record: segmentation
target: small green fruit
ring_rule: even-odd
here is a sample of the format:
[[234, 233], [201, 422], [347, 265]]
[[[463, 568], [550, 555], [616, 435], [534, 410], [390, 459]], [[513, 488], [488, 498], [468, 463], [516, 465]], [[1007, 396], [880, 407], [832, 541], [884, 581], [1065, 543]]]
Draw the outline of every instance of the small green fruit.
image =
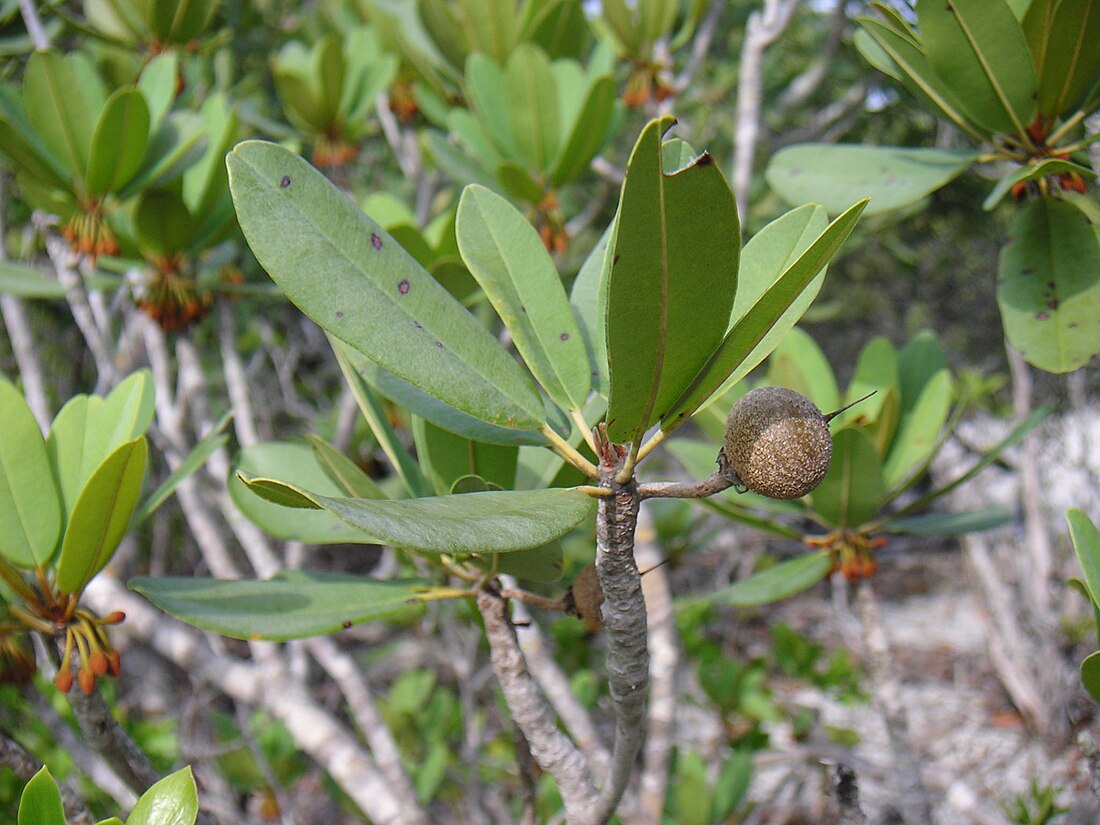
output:
[[832, 450], [832, 441], [826, 418], [811, 400], [798, 393], [781, 387], [766, 387], [751, 391], [734, 405], [727, 419], [723, 452], [730, 468], [744, 487], [767, 497], [784, 500], [800, 498], [814, 489], [825, 476], [829, 468]]

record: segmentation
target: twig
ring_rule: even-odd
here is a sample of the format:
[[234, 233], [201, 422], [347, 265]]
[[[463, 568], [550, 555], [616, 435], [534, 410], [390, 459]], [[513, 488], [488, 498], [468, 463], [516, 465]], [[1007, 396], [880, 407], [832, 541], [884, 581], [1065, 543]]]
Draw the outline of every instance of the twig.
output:
[[764, 51], [788, 26], [800, 0], [765, 0], [763, 9], [752, 12], [747, 23], [741, 54], [738, 84], [733, 166], [733, 186], [739, 215], [743, 224], [746, 220], [756, 145], [761, 125]]
[[535, 764], [531, 754], [529, 746], [520, 728], [516, 727], [514, 731], [514, 740], [517, 765], [519, 769], [522, 804], [520, 825], [537, 825], [537, 789], [535, 775]]
[[589, 713], [577, 699], [572, 690], [569, 680], [550, 654], [544, 633], [522, 602], [513, 602], [515, 621], [524, 623], [517, 633], [519, 644], [529, 670], [565, 727], [567, 732], [583, 753], [597, 776], [605, 776], [609, 756]]
[[352, 658], [338, 648], [331, 638], [322, 636], [306, 640], [306, 647], [309, 653], [334, 681], [343, 694], [356, 725], [363, 734], [379, 768], [391, 791], [408, 814], [410, 823], [416, 818], [427, 823], [426, 816], [417, 799], [416, 792], [403, 766], [399, 749], [377, 708], [367, 682], [359, 672]]
[[40, 51], [49, 49], [50, 45], [48, 36], [37, 13], [34, 3], [29, 0], [19, 0], [20, 11], [29, 35], [36, 49]]
[[710, 496], [735, 486], [738, 482], [737, 478], [727, 470], [720, 469], [703, 480], [696, 482], [658, 482], [642, 483], [638, 485], [638, 497], [643, 500], [651, 498], [701, 498]]
[[775, 114], [784, 114], [801, 107], [822, 84], [835, 57], [848, 21], [847, 8], [847, 0], [836, 0], [834, 8], [831, 13], [830, 26], [824, 42], [815, 51], [815, 58], [806, 69], [792, 80], [779, 96], [774, 105]]
[[[10, 768], [17, 778], [24, 783], [30, 780], [41, 768], [43, 763], [27, 751], [4, 730], [0, 727], [0, 765]], [[67, 783], [58, 781], [66, 821], [71, 825], [92, 825], [93, 817], [83, 801]]]
[[256, 430], [250, 394], [245, 371], [236, 343], [236, 331], [232, 308], [227, 301], [218, 301], [216, 310], [218, 335], [225, 383], [234, 412], [233, 424], [240, 447], [248, 447], [256, 444], [259, 440]]
[[484, 622], [493, 669], [515, 724], [522, 730], [537, 763], [557, 781], [568, 820], [573, 824], [594, 821], [590, 816], [597, 799], [596, 791], [591, 781], [589, 765], [581, 752], [557, 727], [554, 714], [529, 672], [520, 649], [515, 629], [508, 615], [508, 603], [498, 594], [487, 588], [477, 593], [476, 602]]

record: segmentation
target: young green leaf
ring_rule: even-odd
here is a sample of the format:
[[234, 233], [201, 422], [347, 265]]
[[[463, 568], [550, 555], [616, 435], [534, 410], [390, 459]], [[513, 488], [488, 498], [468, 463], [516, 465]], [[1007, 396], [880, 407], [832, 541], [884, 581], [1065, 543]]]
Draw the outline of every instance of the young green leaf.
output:
[[21, 567], [47, 566], [55, 550], [61, 527], [61, 515], [58, 493], [48, 459], [45, 444], [37, 423], [19, 391], [0, 375], [0, 418], [5, 424], [0, 430], [0, 525], [0, 556]]
[[920, 149], [834, 144], [802, 144], [783, 148], [772, 157], [765, 174], [768, 184], [785, 200], [793, 204], [819, 202], [830, 213], [839, 212], [858, 198], [870, 197], [866, 215], [882, 213], [911, 204], [947, 184], [977, 161], [978, 151]]
[[886, 459], [883, 469], [884, 480], [889, 489], [893, 489], [906, 480], [913, 470], [923, 465], [935, 448], [949, 413], [952, 396], [952, 379], [949, 370], [941, 369], [924, 384], [911, 407], [906, 409], [907, 400], [903, 389], [902, 399], [903, 409], [896, 437]]
[[344, 494], [350, 497], [380, 499], [387, 497], [378, 486], [358, 465], [319, 436], [307, 433], [306, 439], [312, 449], [315, 460], [322, 470]]
[[465, 263], [484, 291], [509, 332], [520, 354], [536, 379], [556, 403], [567, 409], [581, 409], [590, 388], [589, 368], [584, 344], [554, 264], [535, 230], [511, 204], [491, 191], [477, 186], [468, 186], [459, 201], [456, 226], [459, 248]]
[[24, 77], [24, 100], [32, 105], [27, 106], [26, 117], [43, 140], [51, 155], [63, 163], [67, 172], [83, 178], [88, 166], [88, 159], [95, 124], [99, 111], [93, 102], [77, 91], [85, 84], [77, 74], [95, 72], [84, 60], [64, 59], [52, 52], [38, 51], [31, 55]]
[[21, 797], [17, 817], [17, 825], [66, 825], [66, 821], [60, 792], [48, 768], [44, 766], [25, 784]]
[[651, 121], [644, 129], [632, 153], [620, 201], [608, 288], [607, 338], [610, 384], [607, 430], [611, 440], [637, 443], [652, 421], [663, 418], [723, 339], [734, 300], [740, 252], [739, 224], [732, 192], [710, 156], [703, 154], [693, 164], [670, 175], [663, 171], [661, 138], [673, 120], [667, 117]]
[[810, 335], [798, 327], [793, 327], [769, 357], [767, 385], [789, 388], [806, 396], [821, 410], [828, 412], [841, 407], [839, 389], [831, 366], [820, 348]]
[[832, 566], [831, 556], [822, 550], [774, 565], [737, 582], [727, 588], [697, 597], [691, 598], [689, 602], [704, 601], [738, 607], [750, 607], [773, 603], [797, 594], [811, 587], [827, 575]]
[[79, 594], [87, 584], [109, 561], [127, 530], [141, 491], [148, 449], [144, 436], [140, 437], [115, 449], [92, 474], [81, 491], [68, 520], [57, 565], [57, 588], [64, 593]]
[[431, 583], [418, 580], [381, 580], [342, 573], [297, 570], [280, 572], [268, 580], [224, 580], [168, 577], [139, 577], [129, 581], [129, 587], [143, 595], [160, 609], [196, 627], [238, 639], [282, 641], [338, 632], [343, 629], [399, 610], [431, 593]]
[[1100, 531], [1093, 522], [1083, 511], [1074, 508], [1067, 511], [1065, 515], [1069, 528], [1073, 546], [1079, 563], [1083, 572], [1091, 601], [1100, 609]]
[[97, 120], [90, 147], [85, 184], [88, 194], [101, 196], [119, 191], [134, 175], [140, 167], [149, 141], [150, 115], [145, 99], [140, 90], [132, 87], [119, 89], [109, 97]]
[[1017, 212], [1010, 231], [1010, 241], [999, 257], [997, 297], [1006, 336], [1009, 342], [1031, 364], [1049, 372], [1064, 373], [1081, 367], [1100, 351], [1100, 339], [1095, 330], [1096, 307], [1100, 305], [1100, 237], [1085, 215], [1068, 201], [1052, 198], [1039, 198], [1030, 202]]
[[504, 72], [504, 87], [507, 119], [519, 159], [529, 168], [541, 172], [548, 171], [558, 152], [560, 137], [558, 110], [557, 89], [549, 61], [541, 49], [530, 43], [522, 43], [509, 55]]
[[1076, 174], [1089, 181], [1096, 179], [1096, 174], [1092, 169], [1072, 161], [1056, 158], [1046, 158], [1037, 163], [1019, 167], [1012, 173], [1000, 178], [981, 205], [984, 211], [992, 211], [1011, 190], [1016, 185], [1022, 182], [1041, 179], [1063, 173]]
[[147, 789], [138, 800], [127, 819], [127, 825], [195, 825], [198, 809], [197, 791], [190, 767], [186, 767], [160, 780]]
[[829, 472], [811, 495], [814, 510], [832, 527], [859, 527], [873, 518], [882, 506], [885, 496], [885, 483], [883, 479], [881, 461], [869, 436], [860, 429], [850, 427], [833, 434], [833, 453]]
[[780, 319], [793, 324], [799, 319], [787, 314], [800, 295], [835, 254], [854, 227], [867, 203], [865, 199], [854, 205], [834, 220], [814, 242], [745, 313], [731, 328], [704, 366], [662, 420], [662, 428], [667, 431], [675, 429], [721, 388], [726, 380], [757, 348], [768, 332]]
[[543, 403], [531, 381], [503, 346], [375, 223], [318, 172], [285, 148], [250, 140], [239, 145], [229, 156], [230, 184], [241, 227], [256, 256], [288, 296], [326, 331], [356, 348], [389, 371], [435, 397], [483, 421], [514, 429], [538, 429], [546, 420]]
[[274, 493], [273, 488], [282, 487], [303, 500], [325, 509], [378, 542], [426, 553], [448, 554], [461, 553], [506, 553], [538, 547], [564, 535], [592, 512], [595, 501], [583, 492], [571, 489], [548, 489], [533, 491], [496, 491], [405, 500], [380, 501], [332, 497], [311, 492], [293, 484], [266, 479], [248, 479], [249, 486], [262, 485], [266, 490], [256, 489], [266, 495]]
[[606, 311], [608, 279], [610, 268], [615, 227], [612, 221], [586, 259], [574, 280], [569, 300], [584, 340], [591, 370], [591, 385], [600, 394], [606, 397], [609, 385], [606, 345]]
[[1100, 703], [1100, 651], [1091, 654], [1082, 661], [1080, 668], [1080, 677], [1083, 685], [1095, 702]]
[[[766, 292], [826, 229], [828, 222], [824, 211], [819, 205], [807, 204], [783, 215], [767, 225], [748, 242], [742, 252], [737, 291], [728, 326], [733, 328]], [[824, 281], [826, 268], [822, 267], [815, 277], [738, 366], [711, 396], [711, 401], [722, 397], [768, 356], [805, 312], [816, 297]], [[819, 409], [832, 409], [840, 405], [823, 406], [818, 402]]]

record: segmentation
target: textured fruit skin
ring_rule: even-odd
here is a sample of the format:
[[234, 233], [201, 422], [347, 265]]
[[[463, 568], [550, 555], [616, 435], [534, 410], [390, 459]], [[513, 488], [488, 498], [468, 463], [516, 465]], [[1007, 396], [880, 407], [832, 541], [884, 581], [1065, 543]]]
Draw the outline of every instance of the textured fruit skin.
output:
[[814, 489], [828, 472], [832, 451], [832, 440], [825, 417], [812, 401], [797, 392], [779, 387], [766, 387], [751, 391], [735, 404], [727, 418], [723, 454], [742, 485], [752, 491], [771, 498], [785, 500], [800, 498]]

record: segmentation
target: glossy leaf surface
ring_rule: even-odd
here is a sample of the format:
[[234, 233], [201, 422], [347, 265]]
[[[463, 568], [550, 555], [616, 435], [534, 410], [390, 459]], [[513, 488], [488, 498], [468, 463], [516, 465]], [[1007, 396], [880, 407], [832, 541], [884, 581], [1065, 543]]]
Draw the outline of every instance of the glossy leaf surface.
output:
[[1100, 236], [1083, 213], [1067, 201], [1051, 198], [1039, 198], [1026, 204], [1014, 217], [1008, 245], [1003, 249], [999, 260], [997, 298], [1007, 339], [1031, 364], [1049, 372], [1062, 373], [1081, 367], [1100, 351], [1100, 337], [1097, 333], [1096, 307], [1100, 305]]
[[117, 192], [134, 176], [141, 164], [149, 140], [150, 114], [143, 94], [137, 88], [123, 88], [111, 95], [99, 116], [91, 142], [85, 184], [89, 194], [100, 195]]
[[162, 610], [192, 625], [233, 638], [281, 641], [337, 632], [349, 626], [382, 616], [416, 602], [431, 589], [430, 583], [417, 580], [381, 580], [341, 573], [299, 570], [281, 572], [269, 580], [224, 580], [171, 577], [142, 577], [131, 580], [129, 586], [146, 597]]
[[717, 349], [683, 394], [675, 403], [662, 422], [663, 430], [673, 429], [709, 399], [756, 348], [775, 324], [785, 317], [792, 324], [798, 320], [787, 313], [798, 298], [835, 254], [856, 224], [867, 202], [861, 201], [836, 218], [811, 245], [744, 314], [728, 332]]
[[45, 566], [53, 555], [61, 528], [61, 516], [58, 495], [42, 435], [34, 417], [19, 391], [4, 378], [0, 376], [0, 418], [4, 423], [0, 436], [0, 528], [0, 556], [21, 567]]
[[1034, 0], [1024, 16], [1023, 27], [1035, 64], [1038, 77], [1038, 111], [1052, 120], [1059, 115], [1066, 115], [1096, 81], [1100, 68], [1100, 4], [1094, 0]]
[[1022, 133], [1035, 114], [1036, 79], [1034, 65], [1020, 24], [1004, 0], [918, 0], [916, 7], [921, 40], [927, 52], [930, 65], [943, 82], [951, 88], [960, 104], [971, 118], [992, 133]]
[[82, 489], [70, 514], [57, 564], [56, 586], [64, 593], [79, 593], [110, 559], [128, 528], [140, 495], [148, 450], [144, 437], [140, 437], [115, 449], [92, 474]]
[[198, 809], [197, 791], [190, 767], [186, 767], [154, 783], [146, 790], [138, 800], [127, 819], [127, 825], [195, 825]]
[[240, 223], [253, 252], [290, 299], [325, 330], [362, 352], [389, 371], [423, 391], [483, 421], [520, 430], [537, 429], [545, 420], [543, 405], [532, 382], [493, 337], [380, 227], [303, 159], [274, 144], [249, 141], [241, 144], [229, 155], [230, 184]]
[[60, 792], [56, 783], [47, 767], [43, 766], [34, 775], [23, 788], [17, 816], [17, 825], [67, 825]]
[[827, 144], [803, 144], [782, 149], [770, 160], [766, 173], [768, 184], [787, 201], [793, 204], [812, 202], [820, 203], [829, 213], [838, 213], [859, 198], [871, 197], [865, 213], [869, 215], [890, 211], [915, 202], [950, 182], [975, 162], [979, 152], [967, 150], [942, 150]]
[[670, 174], [664, 173], [661, 138], [673, 119], [651, 120], [636, 143], [622, 188], [608, 289], [607, 340], [610, 375], [610, 393], [607, 420], [608, 436], [618, 442], [636, 442], [653, 421], [662, 418], [710, 357], [724, 336], [734, 300], [740, 251], [739, 225], [732, 193], [711, 156], [703, 154], [692, 165]]

